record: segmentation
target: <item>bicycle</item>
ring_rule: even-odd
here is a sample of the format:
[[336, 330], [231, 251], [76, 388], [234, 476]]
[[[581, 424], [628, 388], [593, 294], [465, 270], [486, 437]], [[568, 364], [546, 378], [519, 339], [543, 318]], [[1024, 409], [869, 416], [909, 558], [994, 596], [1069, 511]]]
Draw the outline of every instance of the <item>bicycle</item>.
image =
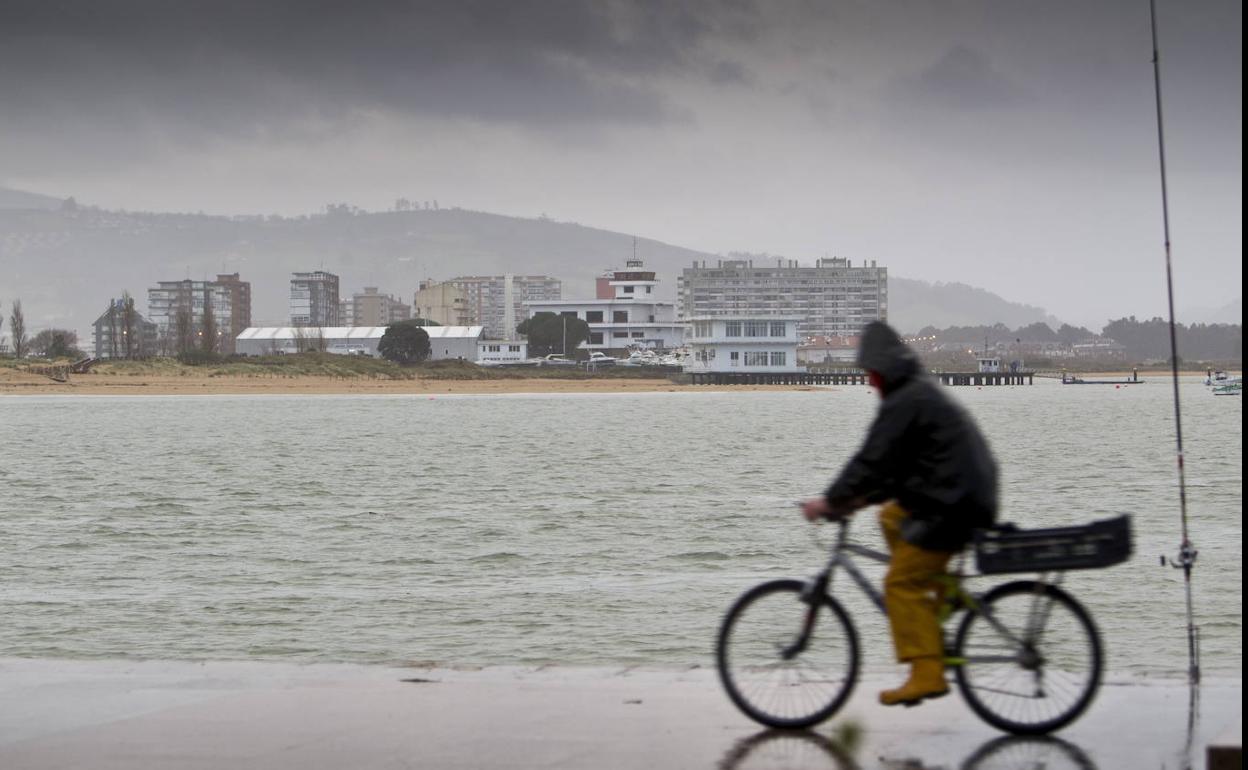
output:
[[[1129, 516], [1080, 527], [1024, 531], [1006, 526], [976, 532], [975, 555], [980, 575], [1039, 571], [1038, 579], [1010, 581], [977, 594], [964, 589], [962, 569], [965, 552], [953, 572], [942, 577], [939, 616], [945, 631], [945, 663], [969, 707], [988, 724], [1015, 735], [1047, 734], [1074, 721], [1090, 705], [1100, 685], [1104, 661], [1100, 635], [1088, 611], [1060, 586], [1065, 570], [1104, 567], [1127, 560], [1131, 552]], [[782, 579], [765, 582], [745, 592], [730, 608], [717, 635], [716, 657], [719, 676], [733, 704], [755, 721], [774, 728], [806, 728], [833, 716], [849, 698], [859, 675], [858, 633], [848, 613], [830, 592], [835, 571], [842, 568], [881, 613], [885, 613], [882, 595], [850, 559], [851, 554], [887, 564], [889, 555], [848, 541], [848, 520], [842, 518], [828, 564], [809, 580]], [[965, 612], [951, 640], [947, 621], [959, 612]]]

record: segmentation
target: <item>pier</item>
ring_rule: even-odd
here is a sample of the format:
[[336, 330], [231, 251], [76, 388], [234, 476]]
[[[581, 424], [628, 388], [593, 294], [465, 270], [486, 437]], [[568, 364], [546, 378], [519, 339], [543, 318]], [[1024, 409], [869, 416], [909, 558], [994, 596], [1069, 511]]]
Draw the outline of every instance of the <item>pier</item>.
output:
[[[693, 385], [867, 385], [866, 372], [859, 370], [841, 370], [837, 371], [772, 372], [687, 372]], [[938, 378], [942, 384], [956, 386], [1034, 385], [1034, 372], [1022, 372], [931, 372], [932, 376]]]
[[802, 372], [688, 372], [693, 385], [867, 385], [865, 372], [859, 371], [825, 372], [806, 371]]
[[1035, 373], [1030, 371], [1007, 371], [1003, 372], [934, 372], [933, 376], [937, 377], [942, 384], [954, 386], [996, 386], [1033, 385]]

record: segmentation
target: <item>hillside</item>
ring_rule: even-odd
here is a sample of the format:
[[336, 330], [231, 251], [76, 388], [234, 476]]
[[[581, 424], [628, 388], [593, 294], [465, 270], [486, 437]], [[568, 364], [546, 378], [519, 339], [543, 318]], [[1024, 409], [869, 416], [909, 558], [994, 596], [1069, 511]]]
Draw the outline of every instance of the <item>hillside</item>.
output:
[[[157, 281], [210, 277], [220, 272], [237, 272], [251, 282], [255, 323], [284, 323], [290, 272], [323, 269], [339, 274], [344, 293], [375, 285], [410, 302], [419, 280], [467, 274], [547, 274], [563, 279], [565, 296], [584, 296], [593, 291], [593, 279], [605, 269], [621, 266], [634, 252], [634, 236], [545, 219], [525, 219], [457, 209], [369, 213], [336, 206], [329, 213], [298, 217], [234, 217], [106, 211], [84, 207], [73, 212], [57, 210], [0, 210], [0, 302], [22, 298], [30, 330], [56, 326], [78, 329], [89, 340], [88, 327], [110, 298], [127, 288], [145, 308], [147, 288]], [[1004, 322], [1013, 326], [1046, 319], [1042, 309], [1011, 303], [987, 291], [959, 284], [931, 284], [890, 276], [890, 315], [902, 331], [916, 331], [923, 326]], [[697, 260], [716, 260], [716, 256], [641, 237], [636, 239], [636, 254], [661, 276], [660, 296], [674, 300], [679, 271]]]
[[8, 209], [13, 210], [58, 210], [64, 201], [48, 196], [22, 191], [0, 186], [0, 210]]
[[1039, 307], [1010, 302], [986, 290], [959, 283], [933, 283], [897, 277], [890, 274], [889, 281], [890, 305], [890, 322], [902, 332], [915, 333], [925, 326], [939, 327], [1003, 324], [1012, 327], [1024, 326], [1037, 322], [1046, 322], [1055, 329], [1061, 325], [1060, 321]]

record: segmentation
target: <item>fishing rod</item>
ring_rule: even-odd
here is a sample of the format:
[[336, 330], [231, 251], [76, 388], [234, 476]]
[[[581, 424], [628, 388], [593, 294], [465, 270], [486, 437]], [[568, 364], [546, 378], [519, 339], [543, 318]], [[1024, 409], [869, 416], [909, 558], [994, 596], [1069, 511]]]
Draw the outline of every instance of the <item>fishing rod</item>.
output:
[[1159, 49], [1157, 33], [1156, 0], [1149, 0], [1159, 155], [1165, 259], [1169, 316], [1169, 329], [1177, 453], [1177, 462], [1182, 538], [1177, 558], [1171, 560], [1174, 566], [1183, 570], [1185, 585], [1188, 652], [1189, 656], [1189, 683], [1198, 685], [1200, 678], [1198, 633], [1193, 617], [1191, 575], [1198, 554], [1189, 537], [1183, 440], [1179, 388], [1179, 376], [1172, 268], [1165, 145], [1161, 90]]

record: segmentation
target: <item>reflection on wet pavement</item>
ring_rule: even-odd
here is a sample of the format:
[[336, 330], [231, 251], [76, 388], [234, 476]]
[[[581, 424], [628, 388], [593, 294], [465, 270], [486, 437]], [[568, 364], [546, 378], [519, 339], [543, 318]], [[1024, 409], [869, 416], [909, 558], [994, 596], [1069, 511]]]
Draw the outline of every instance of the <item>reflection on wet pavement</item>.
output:
[[[864, 770], [867, 766], [882, 770], [948, 770], [948, 766], [942, 763], [927, 764], [919, 757], [879, 757], [861, 764], [836, 741], [812, 731], [763, 730], [736, 742], [718, 763], [717, 770]], [[963, 770], [1097, 770], [1097, 766], [1083, 749], [1072, 742], [1051, 736], [1001, 736], [983, 743], [958, 766]]]

